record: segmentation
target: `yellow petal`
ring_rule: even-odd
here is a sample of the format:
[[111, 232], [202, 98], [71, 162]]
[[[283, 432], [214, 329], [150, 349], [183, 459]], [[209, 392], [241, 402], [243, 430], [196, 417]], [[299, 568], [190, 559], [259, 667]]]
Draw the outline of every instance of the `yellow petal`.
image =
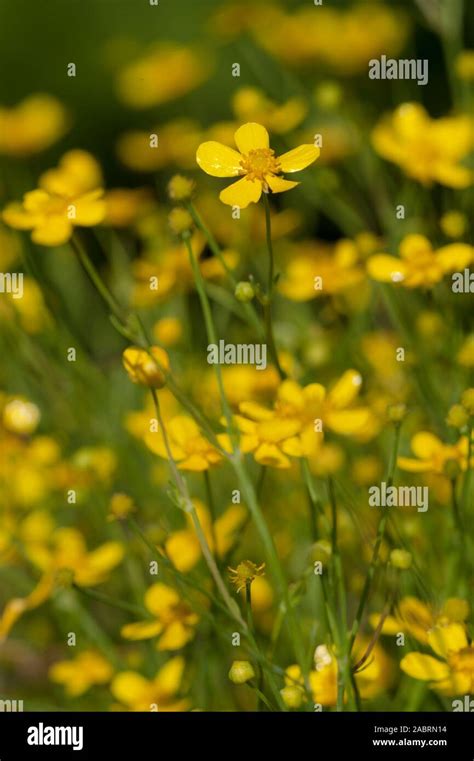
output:
[[273, 415], [272, 411], [255, 402], [243, 402], [239, 405], [239, 409], [242, 414], [250, 418], [255, 421], [260, 421], [272, 419]]
[[243, 154], [247, 154], [252, 150], [260, 149], [269, 147], [269, 136], [267, 130], [260, 124], [254, 122], [250, 122], [243, 125], [235, 132], [234, 137], [235, 142], [239, 150]]
[[374, 279], [381, 282], [394, 283], [401, 282], [406, 278], [407, 272], [406, 264], [396, 257], [383, 254], [378, 254], [369, 258], [367, 262], [367, 270], [369, 275]]
[[208, 174], [217, 177], [233, 177], [239, 175], [241, 168], [240, 163], [242, 159], [241, 155], [233, 149], [215, 141], [208, 141], [200, 145], [196, 154], [196, 160], [200, 167]]
[[460, 622], [465, 621], [469, 615], [469, 603], [465, 600], [458, 598], [449, 598], [444, 604], [441, 613], [451, 621]]
[[182, 648], [193, 638], [195, 633], [193, 629], [179, 621], [177, 621], [170, 624], [165, 630], [159, 641], [157, 649], [160, 651], [171, 650], [177, 650]]
[[83, 226], [93, 226], [98, 224], [104, 220], [106, 213], [106, 203], [102, 198], [103, 194], [103, 190], [96, 190], [79, 198], [74, 202], [75, 212], [75, 224]]
[[59, 216], [49, 216], [41, 226], [35, 227], [31, 236], [33, 241], [41, 245], [50, 246], [57, 246], [62, 245], [68, 241], [72, 235], [73, 229], [71, 222], [66, 217]]
[[168, 695], [174, 695], [178, 690], [180, 686], [185, 666], [185, 662], [181, 655], [173, 658], [164, 666], [160, 670], [155, 677], [154, 681], [161, 694]]
[[178, 593], [172, 588], [162, 583], [155, 583], [149, 588], [145, 594], [145, 605], [147, 609], [158, 618], [166, 611], [170, 608], [178, 604], [180, 600]]
[[119, 672], [111, 684], [111, 691], [115, 698], [123, 704], [127, 706], [132, 706], [145, 700], [150, 690], [150, 683], [141, 675], [132, 671]]
[[411, 441], [411, 448], [416, 457], [423, 459], [430, 459], [443, 449], [443, 443], [433, 434], [429, 432], [423, 432], [423, 431], [414, 435]]
[[418, 653], [410, 653], [401, 660], [400, 666], [403, 671], [410, 676], [416, 679], [427, 681], [435, 681], [449, 678], [450, 671], [448, 665], [443, 663], [431, 656]]
[[285, 469], [290, 467], [291, 463], [288, 457], [284, 455], [276, 445], [270, 444], [261, 444], [257, 449], [255, 453], [255, 460], [261, 464], [280, 469]]
[[166, 553], [177, 570], [183, 573], [187, 572], [193, 568], [199, 560], [201, 556], [201, 549], [197, 538], [192, 531], [184, 529], [184, 530], [174, 532], [165, 542]]
[[142, 621], [125, 625], [121, 629], [121, 636], [126, 639], [135, 641], [136, 640], [142, 640], [152, 638], [158, 636], [163, 630], [163, 625], [158, 621]]
[[429, 472], [432, 468], [432, 462], [429, 460], [417, 460], [412, 458], [402, 457], [397, 457], [397, 463], [398, 467], [408, 472]]
[[291, 189], [295, 187], [299, 184], [298, 182], [290, 181], [278, 176], [274, 175], [266, 175], [265, 180], [268, 185], [273, 193], [277, 193], [284, 192]]
[[336, 409], [342, 409], [346, 407], [358, 396], [362, 382], [362, 376], [356, 371], [351, 369], [346, 371], [330, 390], [329, 395], [329, 399], [332, 407]]
[[14, 229], [25, 230], [32, 229], [37, 221], [37, 214], [27, 211], [21, 203], [17, 202], [12, 203], [7, 205], [3, 211], [2, 218], [5, 223]]
[[231, 206], [236, 206], [242, 209], [247, 207], [250, 203], [259, 201], [262, 191], [262, 183], [257, 180], [249, 180], [245, 177], [232, 184], [221, 192], [219, 197], [222, 202]]
[[458, 623], [454, 623], [444, 626], [437, 626], [430, 630], [428, 634], [428, 642], [435, 653], [441, 657], [445, 658], [452, 653], [458, 652], [467, 646], [468, 643], [464, 626]]
[[359, 408], [352, 410], [330, 411], [326, 417], [327, 426], [336, 433], [343, 435], [352, 435], [363, 431], [370, 417], [370, 411], [366, 408]]
[[473, 247], [463, 243], [453, 243], [439, 249], [436, 253], [436, 260], [441, 266], [444, 272], [451, 272], [463, 269], [469, 265], [473, 259], [474, 255], [474, 249]]
[[299, 171], [305, 168], [315, 161], [319, 157], [320, 149], [314, 145], [308, 144], [300, 146], [285, 153], [277, 159], [283, 173], [289, 173]]

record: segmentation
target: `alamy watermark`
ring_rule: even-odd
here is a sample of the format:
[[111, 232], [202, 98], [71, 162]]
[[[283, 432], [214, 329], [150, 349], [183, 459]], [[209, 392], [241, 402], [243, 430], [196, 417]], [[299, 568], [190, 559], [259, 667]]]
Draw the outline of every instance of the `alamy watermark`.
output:
[[369, 495], [369, 506], [374, 507], [416, 507], [418, 512], [426, 512], [428, 509], [429, 499], [427, 486], [392, 486], [383, 481], [380, 485], [371, 486], [368, 491]]
[[389, 58], [385, 55], [381, 55], [380, 59], [371, 59], [369, 62], [369, 70], [368, 74], [370, 79], [395, 80], [416, 80], [418, 85], [425, 85], [428, 83], [429, 71], [429, 63], [428, 59], [395, 59]]
[[225, 365], [234, 364], [255, 365], [257, 370], [264, 370], [267, 366], [267, 348], [266, 344], [227, 344], [221, 339], [218, 344], [209, 344], [207, 348], [207, 362], [210, 364], [223, 364]]
[[0, 273], [0, 293], [10, 293], [14, 299], [19, 299], [23, 297], [23, 273]]

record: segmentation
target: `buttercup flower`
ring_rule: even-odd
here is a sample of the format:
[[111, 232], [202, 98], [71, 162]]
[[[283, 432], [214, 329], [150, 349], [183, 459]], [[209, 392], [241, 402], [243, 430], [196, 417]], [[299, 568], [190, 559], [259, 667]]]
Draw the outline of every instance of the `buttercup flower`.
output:
[[104, 191], [100, 186], [102, 181], [100, 167], [91, 155], [81, 150], [73, 150], [64, 155], [57, 169], [47, 170], [40, 178], [39, 188], [25, 194], [22, 203], [15, 202], [8, 205], [3, 212], [3, 220], [13, 228], [23, 230], [32, 230], [32, 240], [36, 243], [47, 246], [60, 246], [70, 239], [75, 226], [94, 226], [103, 221], [106, 213], [106, 207], [103, 197]]
[[[465, 600], [458, 598], [448, 598], [443, 605], [439, 607], [426, 603], [413, 596], [405, 596], [400, 601], [394, 614], [387, 616], [384, 620], [381, 633], [387, 635], [395, 635], [399, 632], [407, 633], [423, 644], [428, 644], [428, 633], [435, 626], [453, 622], [460, 623], [464, 622], [469, 614], [469, 605]], [[374, 629], [378, 627], [381, 615], [377, 613], [370, 616], [370, 622]]]
[[153, 679], [147, 679], [141, 674], [131, 671], [120, 672], [114, 679], [111, 685], [111, 692], [120, 703], [120, 710], [128, 710], [146, 712], [153, 710], [160, 712], [165, 711], [177, 712], [186, 710], [189, 706], [189, 702], [185, 699], [176, 698], [181, 686], [186, 662], [180, 656], [176, 656], [167, 662], [157, 673]]
[[[222, 456], [220, 452], [203, 436], [194, 420], [190, 417], [181, 415], [175, 417], [167, 423], [166, 427], [172, 456], [180, 469], [192, 471], [203, 471], [221, 462]], [[151, 451], [167, 459], [168, 454], [161, 431], [153, 432], [148, 431], [144, 438], [146, 444]], [[221, 434], [217, 437], [221, 444], [228, 446], [228, 439], [226, 435]]]
[[177, 650], [183, 648], [188, 642], [194, 638], [195, 632], [194, 628], [198, 621], [198, 617], [180, 597], [174, 589], [162, 583], [155, 583], [145, 593], [145, 606], [154, 618], [149, 620], [128, 624], [122, 627], [121, 634], [127, 640], [140, 640], [158, 637], [157, 649], [161, 651], [168, 650]]
[[474, 259], [474, 248], [467, 244], [461, 243], [452, 243], [434, 251], [428, 239], [424, 235], [412, 234], [405, 237], [400, 244], [400, 258], [385, 254], [376, 254], [368, 259], [367, 268], [369, 275], [378, 281], [392, 283], [399, 283], [407, 288], [430, 287], [442, 280], [447, 273], [462, 270]]
[[23, 157], [32, 155], [46, 149], [64, 134], [68, 126], [68, 119], [66, 110], [55, 97], [45, 94], [35, 94], [29, 96], [17, 105], [13, 107], [0, 107], [0, 154]]
[[428, 644], [438, 657], [414, 652], [407, 655], [401, 660], [400, 667], [405, 673], [416, 679], [429, 682], [430, 688], [446, 696], [470, 694], [474, 691], [474, 645], [468, 641], [465, 626], [460, 623], [445, 623], [437, 625], [430, 629], [427, 635]]
[[54, 682], [63, 685], [68, 696], [73, 697], [77, 697], [83, 694], [93, 686], [107, 684], [111, 679], [113, 675], [113, 669], [111, 665], [99, 652], [92, 650], [87, 650], [80, 653], [74, 658], [70, 660], [59, 661], [53, 664], [49, 670], [49, 678]]
[[201, 144], [197, 151], [196, 158], [199, 165], [206, 173], [216, 177], [243, 177], [221, 192], [219, 197], [224, 204], [246, 208], [249, 204], [258, 202], [263, 192], [280, 193], [295, 187], [298, 183], [283, 179], [280, 175], [284, 172], [292, 173], [304, 169], [319, 157], [319, 148], [313, 145], [302, 145], [278, 157], [269, 146], [269, 134], [263, 125], [251, 122], [243, 125], [235, 133], [234, 138], [239, 152], [215, 141], [209, 141]]
[[453, 445], [444, 444], [437, 436], [429, 432], [422, 431], [414, 435], [411, 441], [411, 448], [417, 459], [400, 456], [397, 461], [399, 467], [403, 470], [411, 472], [444, 474], [447, 463], [453, 461], [463, 470], [467, 468], [468, 445], [468, 438], [464, 435]]
[[131, 381], [137, 384], [155, 388], [162, 388], [166, 382], [166, 378], [165, 373], [169, 371], [170, 367], [169, 358], [165, 350], [160, 347], [152, 346], [149, 351], [133, 346], [124, 350], [123, 355], [123, 364]]
[[400, 166], [407, 176], [414, 178], [424, 185], [429, 185], [435, 182], [454, 188], [466, 188], [471, 184], [473, 177], [472, 171], [461, 163], [468, 154], [474, 145], [474, 135], [472, 117], [461, 115], [432, 120], [423, 107], [416, 103], [405, 103], [398, 107], [393, 114], [382, 119], [373, 131], [372, 140], [375, 148], [380, 155]]

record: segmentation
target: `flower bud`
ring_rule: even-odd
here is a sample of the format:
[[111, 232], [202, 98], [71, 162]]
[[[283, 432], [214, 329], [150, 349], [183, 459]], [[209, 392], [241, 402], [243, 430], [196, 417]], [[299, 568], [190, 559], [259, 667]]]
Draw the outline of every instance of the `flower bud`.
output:
[[396, 424], [400, 424], [403, 420], [407, 414], [407, 410], [406, 405], [402, 403], [388, 405], [387, 412], [388, 419], [392, 422]]
[[250, 282], [246, 281], [240, 281], [235, 288], [234, 294], [238, 301], [243, 302], [248, 302], [252, 300], [255, 295], [255, 291], [253, 286]]
[[295, 685], [289, 685], [280, 690], [281, 696], [285, 705], [289, 708], [297, 709], [301, 707], [304, 697], [304, 691], [301, 686]]
[[194, 223], [190, 214], [186, 209], [177, 207], [171, 211], [168, 217], [168, 222], [171, 229], [176, 235], [189, 235]]
[[390, 554], [390, 561], [393, 566], [398, 569], [403, 570], [407, 570], [411, 567], [412, 563], [412, 556], [409, 552], [402, 549], [393, 549]]
[[3, 411], [2, 421], [5, 428], [12, 433], [20, 435], [29, 435], [33, 433], [37, 427], [40, 419], [40, 411], [36, 405], [21, 398], [16, 398], [7, 403]]
[[123, 364], [129, 376], [130, 380], [134, 383], [155, 388], [161, 388], [166, 384], [165, 374], [170, 368], [169, 358], [165, 350], [160, 347], [154, 346], [150, 348], [149, 352], [141, 348], [132, 346], [127, 348], [123, 353]]
[[230, 680], [235, 684], [243, 684], [255, 677], [255, 672], [250, 662], [246, 661], [234, 661], [229, 671], [228, 675]]
[[447, 425], [451, 426], [458, 429], [462, 429], [467, 424], [468, 420], [468, 415], [465, 408], [461, 404], [456, 404], [451, 407], [448, 413], [446, 420]]
[[175, 174], [168, 183], [168, 194], [170, 199], [177, 202], [189, 200], [192, 196], [195, 188], [195, 182], [189, 178], [179, 174]]

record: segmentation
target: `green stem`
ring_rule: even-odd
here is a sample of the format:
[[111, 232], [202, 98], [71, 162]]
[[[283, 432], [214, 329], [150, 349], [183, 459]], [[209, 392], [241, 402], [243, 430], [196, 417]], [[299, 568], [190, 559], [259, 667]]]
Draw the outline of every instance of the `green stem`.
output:
[[265, 212], [266, 232], [266, 241], [269, 258], [269, 264], [267, 290], [264, 299], [263, 308], [264, 306], [264, 320], [266, 337], [272, 357], [280, 377], [282, 380], [286, 378], [286, 374], [281, 367], [279, 362], [278, 353], [274, 337], [272, 314], [272, 305], [275, 279], [274, 272], [274, 257], [271, 228], [271, 212], [267, 194], [263, 193], [263, 199]]

